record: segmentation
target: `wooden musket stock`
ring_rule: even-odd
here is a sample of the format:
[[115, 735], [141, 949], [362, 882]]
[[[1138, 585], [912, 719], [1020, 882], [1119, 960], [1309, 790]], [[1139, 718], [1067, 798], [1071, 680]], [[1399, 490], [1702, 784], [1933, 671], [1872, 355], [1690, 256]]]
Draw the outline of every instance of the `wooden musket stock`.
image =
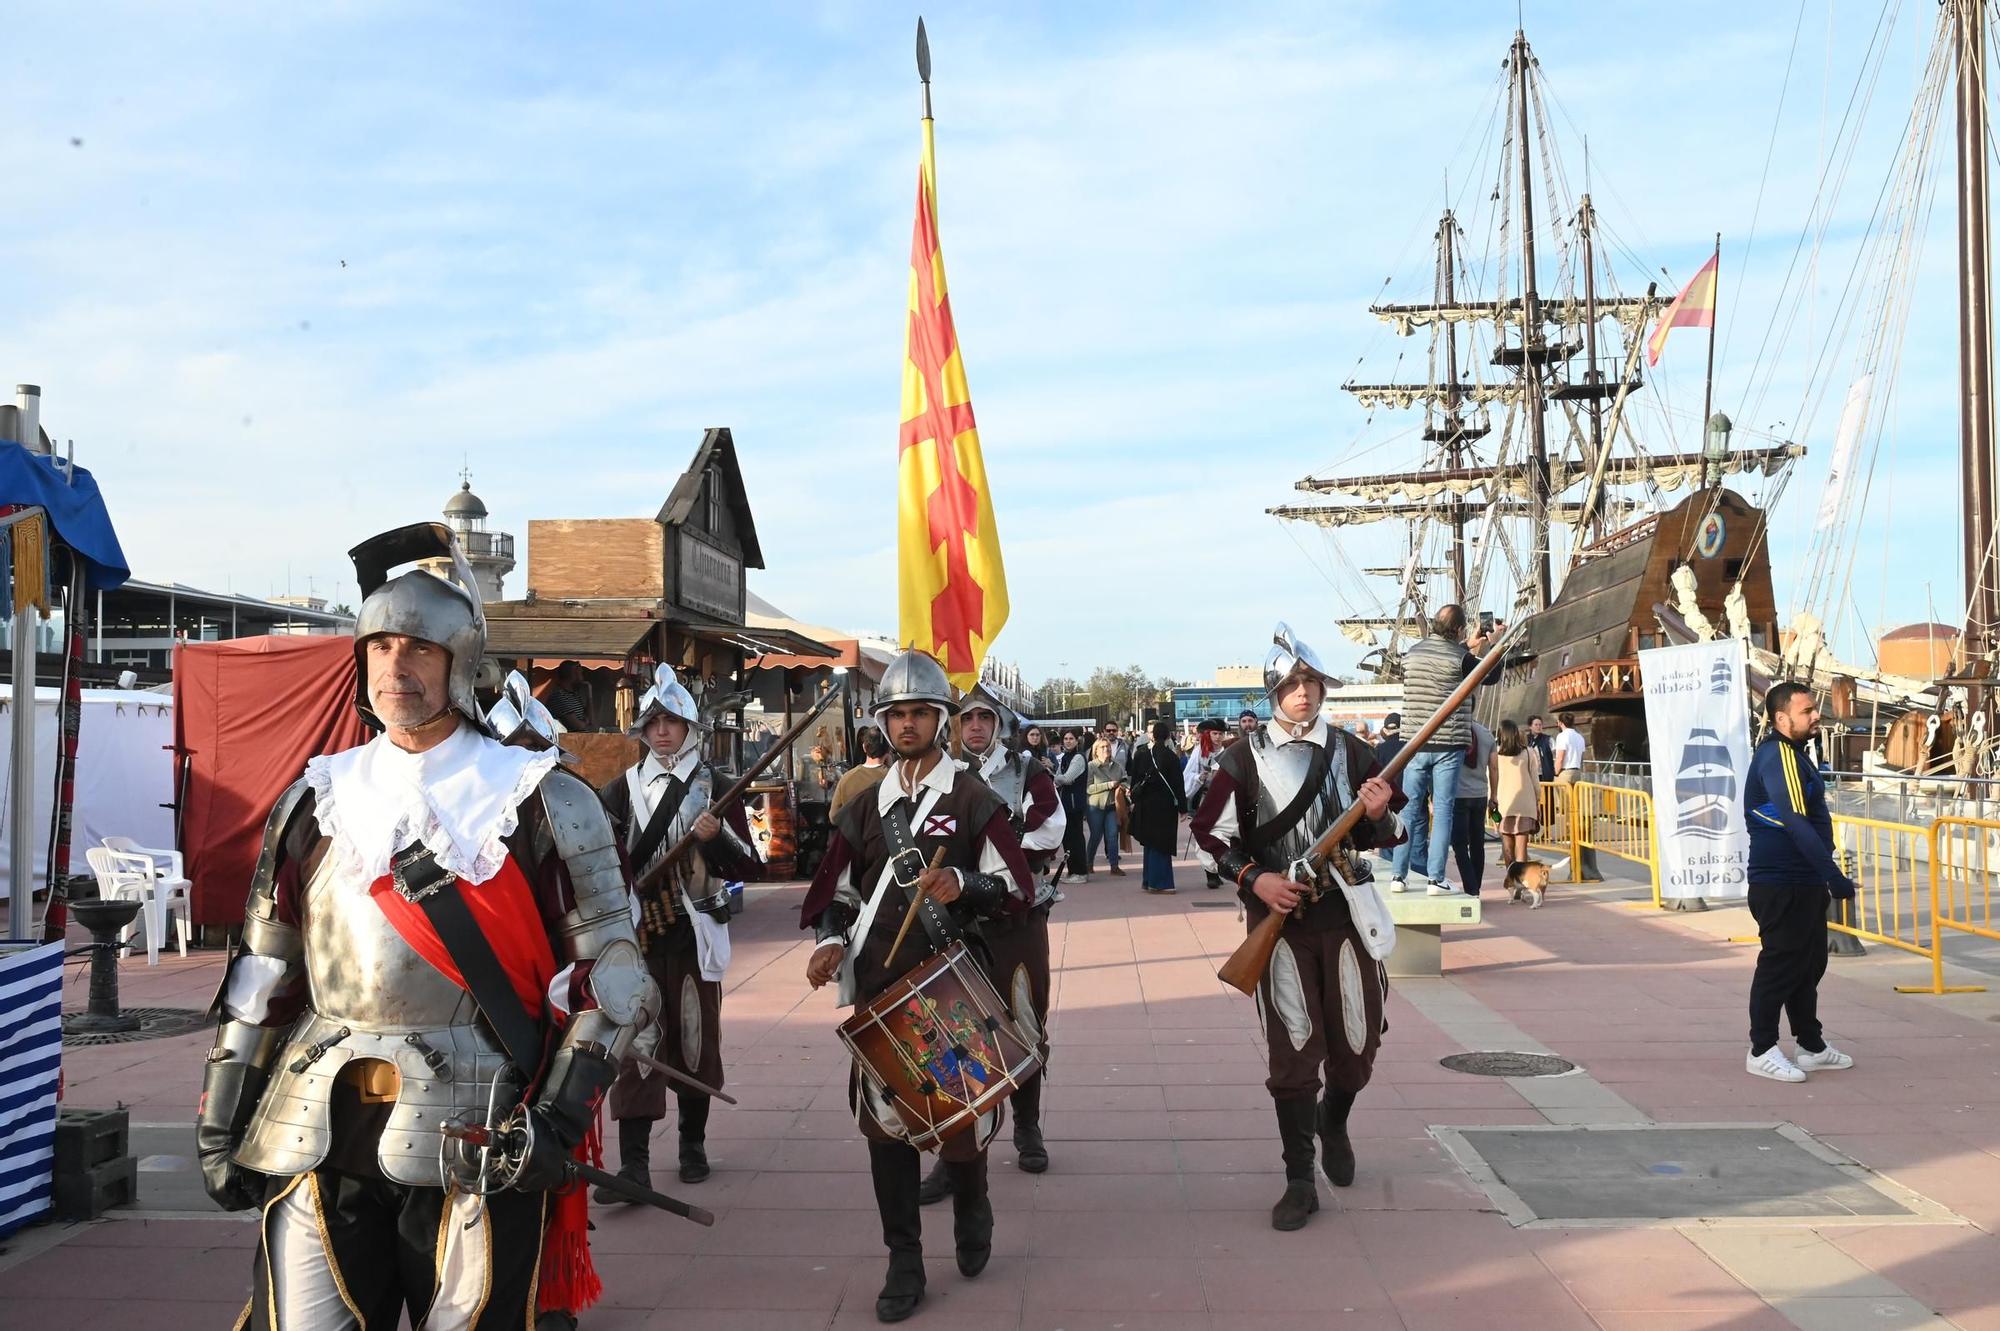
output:
[[[1494, 643], [1442, 705], [1377, 775], [1392, 785], [1406, 764], [1459, 708], [1499, 662], [1515, 634], [1511, 630]], [[1288, 915], [1273, 910], [1251, 932], [1218, 970], [1218, 978], [1247, 995], [1253, 994], [1268, 968]], [[1358, 798], [1313, 845], [1304, 858], [1316, 879], [1334, 852], [1346, 841], [1364, 813]]]

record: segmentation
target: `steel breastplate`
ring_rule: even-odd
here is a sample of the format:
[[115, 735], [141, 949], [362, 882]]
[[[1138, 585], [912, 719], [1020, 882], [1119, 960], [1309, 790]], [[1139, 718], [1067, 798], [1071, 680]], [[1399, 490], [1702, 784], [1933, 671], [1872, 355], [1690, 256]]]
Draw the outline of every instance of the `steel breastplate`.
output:
[[[317, 1167], [333, 1146], [332, 1106], [336, 1079], [349, 1063], [370, 1058], [395, 1066], [399, 1080], [397, 1098], [378, 1142], [377, 1159], [386, 1177], [399, 1183], [439, 1186], [437, 1123], [443, 1118], [485, 1115], [491, 1082], [507, 1063], [506, 1056], [478, 1016], [474, 1000], [403, 942], [355, 872], [335, 865], [329, 853], [305, 885], [304, 945], [310, 1007], [289, 1034], [236, 1158], [248, 1168], [275, 1175], [292, 1175]], [[520, 1086], [510, 1075], [500, 1103], [510, 1106], [519, 1098]]]
[[1351, 801], [1345, 745], [1329, 730], [1329, 759], [1318, 789], [1293, 824], [1271, 840], [1264, 833], [1295, 800], [1307, 781], [1319, 746], [1302, 742], [1273, 745], [1267, 731], [1258, 730], [1249, 741], [1259, 780], [1259, 790], [1256, 810], [1259, 840], [1267, 843], [1256, 853], [1259, 862], [1282, 873], [1292, 862], [1304, 855]]
[[1001, 800], [1018, 830], [1025, 817], [1027, 767], [1017, 755], [1009, 754], [989, 773], [982, 772], [983, 779]]

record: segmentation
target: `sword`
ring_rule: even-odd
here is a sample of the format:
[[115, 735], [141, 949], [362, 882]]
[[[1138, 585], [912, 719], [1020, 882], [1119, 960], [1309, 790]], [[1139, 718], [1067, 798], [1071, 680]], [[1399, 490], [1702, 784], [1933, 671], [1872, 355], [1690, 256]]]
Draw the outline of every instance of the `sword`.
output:
[[[713, 1226], [716, 1218], [710, 1211], [640, 1185], [618, 1175], [572, 1160], [564, 1161], [564, 1185], [580, 1180], [632, 1201], [643, 1203], [683, 1217], [703, 1226]], [[462, 1124], [446, 1120], [440, 1124], [440, 1131], [447, 1138], [458, 1140], [475, 1149], [505, 1148], [504, 1135], [483, 1126]]]
[[739, 1103], [735, 1098], [720, 1090], [675, 1069], [661, 1061], [633, 1050], [628, 1050], [623, 1057], [651, 1071], [661, 1073], [669, 1079], [683, 1084], [692, 1089], [723, 1101], [733, 1106]]

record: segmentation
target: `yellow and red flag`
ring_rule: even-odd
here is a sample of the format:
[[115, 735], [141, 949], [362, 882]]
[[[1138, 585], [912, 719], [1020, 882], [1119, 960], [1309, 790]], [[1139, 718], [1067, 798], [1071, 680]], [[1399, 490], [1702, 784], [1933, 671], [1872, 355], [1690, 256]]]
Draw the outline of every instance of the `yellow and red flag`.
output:
[[922, 122], [922, 156], [913, 240], [898, 463], [899, 591], [899, 639], [938, 658], [956, 685], [967, 690], [977, 682], [981, 663], [1008, 616], [1009, 601], [991, 496], [947, 292], [937, 224], [933, 124], [928, 115]]
[[1667, 335], [1675, 327], [1702, 327], [1713, 328], [1715, 315], [1719, 250], [1691, 280], [1658, 321], [1648, 344], [1648, 365], [1656, 365], [1662, 353]]

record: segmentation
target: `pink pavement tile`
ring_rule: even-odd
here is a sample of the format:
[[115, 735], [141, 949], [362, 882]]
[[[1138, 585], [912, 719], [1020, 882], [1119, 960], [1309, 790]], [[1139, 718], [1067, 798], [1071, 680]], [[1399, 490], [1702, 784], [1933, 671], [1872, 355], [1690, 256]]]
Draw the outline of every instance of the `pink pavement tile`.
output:
[[1087, 1258], [1091, 1257], [1162, 1258], [1190, 1257], [1199, 1251], [1206, 1236], [1206, 1226], [1187, 1213], [1176, 1209], [1156, 1212], [1137, 1212], [1112, 1218], [1097, 1212], [1063, 1212], [1042, 1210], [1022, 1219], [1029, 1232], [1028, 1248], [1033, 1258], [1052, 1257]]
[[1750, 1292], [1679, 1232], [1670, 1229], [1531, 1231], [1527, 1235], [1537, 1257], [1565, 1285], [1572, 1296], [1594, 1314], [1600, 1310], [1732, 1310], [1756, 1299]]
[[1169, 1114], [1163, 1110], [1109, 1111], [1058, 1109], [1052, 1095], [1043, 1120], [1044, 1133], [1052, 1139], [1116, 1141], [1149, 1140], [1164, 1142], [1174, 1135]]
[[1040, 1177], [1034, 1188], [1034, 1205], [1037, 1210], [1056, 1211], [1119, 1212], [1182, 1210], [1182, 1180], [1171, 1174], [1119, 1175], [1107, 1174], [1070, 1176], [1052, 1172]]
[[[1164, 1140], [1080, 1140], [1050, 1136], [1046, 1141], [1051, 1159], [1051, 1169], [1066, 1174], [1148, 1174], [1172, 1170], [1175, 1143]], [[1016, 1155], [1010, 1140], [1004, 1132], [991, 1148], [995, 1166], [1004, 1162], [1011, 1168]]]
[[1987, 1331], [2000, 1326], [2000, 1282], [1994, 1274], [2000, 1270], [2000, 1237], [1983, 1230], [1960, 1226], [1883, 1226], [1868, 1228], [1823, 1230], [1821, 1235], [1848, 1254], [1968, 1331]]
[[1157, 1312], [1206, 1310], [1201, 1275], [1194, 1262], [1165, 1258], [1038, 1258], [1025, 1291], [1025, 1308], [1036, 1310], [1061, 1309], [1124, 1311], [1145, 1317]]
[[[996, 1253], [985, 1270], [970, 1280], [958, 1273], [948, 1236], [941, 1246], [926, 1240], [926, 1296], [920, 1316], [955, 1320], [959, 1315], [1018, 1318], [1023, 1305], [1024, 1286], [1033, 1264]], [[886, 1275], [886, 1254], [874, 1259], [850, 1263], [847, 1283], [840, 1300], [841, 1309], [865, 1310], [872, 1323], [874, 1302]]]
[[615, 1253], [593, 1250], [593, 1259], [604, 1287], [601, 1306], [616, 1309], [652, 1309], [663, 1305], [674, 1282], [688, 1269], [693, 1258], [655, 1253]]
[[1759, 1300], [1751, 1298], [1731, 1307], [1699, 1310], [1617, 1309], [1593, 1309], [1590, 1314], [1602, 1331], [1795, 1331], [1794, 1324], [1773, 1308]]
[[822, 1309], [829, 1314], [836, 1307], [851, 1276], [859, 1263], [851, 1258], [780, 1255], [750, 1257], [711, 1255], [689, 1264], [651, 1306], [690, 1310], [721, 1309], [799, 1310]]
[[[802, 1171], [768, 1171], [751, 1176], [731, 1200], [731, 1204], [750, 1210], [787, 1210], [800, 1207], [846, 1211], [865, 1210], [872, 1218], [875, 1205], [871, 1180], [865, 1173], [843, 1172], [813, 1173]], [[858, 1143], [851, 1148], [866, 1162], [868, 1152]], [[702, 1204], [713, 1206], [707, 1200], [708, 1183], [703, 1183]]]
[[1145, 1310], [1142, 1317], [1128, 1310], [1080, 1309], [1073, 1308], [1049, 1309], [1030, 1306], [1024, 1310], [1018, 1323], [1020, 1331], [1212, 1331], [1217, 1324], [1209, 1313], [1200, 1311]]
[[1200, 1264], [1202, 1282], [1210, 1307], [1235, 1311], [1307, 1314], [1334, 1309], [1344, 1311], [1389, 1310], [1392, 1303], [1365, 1260], [1357, 1256], [1317, 1255], [1310, 1262], [1289, 1261], [1281, 1258], [1249, 1259], [1203, 1259]]

